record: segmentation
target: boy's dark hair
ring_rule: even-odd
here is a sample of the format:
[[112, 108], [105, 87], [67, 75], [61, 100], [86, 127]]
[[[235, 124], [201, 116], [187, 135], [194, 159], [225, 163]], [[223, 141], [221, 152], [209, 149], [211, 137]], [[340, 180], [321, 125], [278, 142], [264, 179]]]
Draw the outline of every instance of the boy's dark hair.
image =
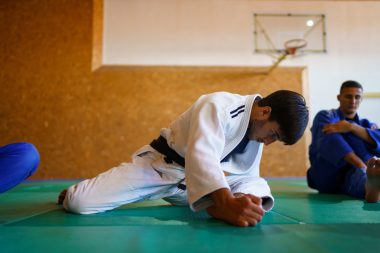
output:
[[342, 94], [343, 89], [348, 88], [361, 88], [359, 89], [363, 90], [363, 88], [361, 84], [357, 82], [352, 80], [348, 80], [348, 81], [343, 82], [340, 88], [340, 94]]
[[269, 119], [270, 121], [274, 121], [278, 123], [280, 127], [281, 135], [281, 140], [287, 145], [291, 145], [297, 142], [302, 136], [308, 123], [309, 117], [309, 112], [305, 100], [303, 96], [295, 92], [287, 90], [279, 90], [259, 100], [258, 105], [262, 107], [265, 106], [271, 106], [271, 113]]

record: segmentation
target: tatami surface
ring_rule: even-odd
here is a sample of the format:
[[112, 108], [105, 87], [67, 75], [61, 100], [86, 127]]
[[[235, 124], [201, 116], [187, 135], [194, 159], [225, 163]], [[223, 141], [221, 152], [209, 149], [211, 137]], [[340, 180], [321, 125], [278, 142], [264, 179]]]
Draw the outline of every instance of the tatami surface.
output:
[[206, 212], [194, 213], [187, 207], [174, 207], [161, 200], [128, 205], [109, 212], [92, 215], [78, 215], [66, 213], [60, 205], [55, 204], [57, 195], [61, 190], [74, 183], [74, 181], [35, 181], [23, 183], [11, 191], [0, 195], [0, 252], [163, 252], [190, 253], [199, 252], [308, 252], [339, 252], [343, 253], [350, 252], [360, 253], [367, 252], [380, 252], [380, 203], [372, 204], [340, 195], [320, 195], [308, 188], [304, 178], [299, 179], [270, 179], [269, 182], [276, 200], [275, 207], [272, 211], [266, 214], [262, 222], [257, 227], [238, 228], [210, 218]]

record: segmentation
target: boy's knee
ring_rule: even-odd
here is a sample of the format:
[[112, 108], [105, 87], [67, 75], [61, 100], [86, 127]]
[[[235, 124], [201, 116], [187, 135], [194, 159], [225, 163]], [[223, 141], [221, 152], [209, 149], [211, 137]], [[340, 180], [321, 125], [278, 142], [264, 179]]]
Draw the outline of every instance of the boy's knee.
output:
[[63, 207], [69, 212], [81, 214], [83, 212], [84, 208], [82, 199], [75, 191], [77, 186], [75, 185], [67, 189], [67, 192], [63, 203]]
[[68, 188], [65, 199], [64, 198], [63, 206], [67, 211], [78, 214], [87, 214], [96, 213], [92, 211], [90, 209], [90, 204], [87, 197], [86, 197], [77, 190], [78, 185], [75, 185]]

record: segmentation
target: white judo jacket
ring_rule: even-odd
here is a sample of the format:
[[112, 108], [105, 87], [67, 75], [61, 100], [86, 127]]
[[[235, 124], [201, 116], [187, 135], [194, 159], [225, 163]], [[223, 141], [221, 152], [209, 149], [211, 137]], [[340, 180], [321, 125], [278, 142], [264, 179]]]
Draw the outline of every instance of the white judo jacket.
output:
[[261, 95], [242, 96], [225, 92], [218, 92], [201, 96], [191, 107], [171, 123], [169, 127], [161, 130], [161, 134], [167, 141], [169, 146], [185, 159], [185, 178], [187, 187], [189, 203], [192, 210], [197, 211], [206, 208], [212, 204], [210, 193], [222, 188], [229, 188], [224, 172], [234, 175], [241, 181], [241, 187], [233, 192], [250, 193], [266, 199], [263, 208], [270, 211], [274, 202], [267, 182], [259, 176], [259, 165], [262, 154], [263, 144], [255, 141], [249, 141], [243, 153], [234, 154], [227, 162], [221, 162], [240, 142], [244, 137], [248, 128], [252, 107], [255, 99]]

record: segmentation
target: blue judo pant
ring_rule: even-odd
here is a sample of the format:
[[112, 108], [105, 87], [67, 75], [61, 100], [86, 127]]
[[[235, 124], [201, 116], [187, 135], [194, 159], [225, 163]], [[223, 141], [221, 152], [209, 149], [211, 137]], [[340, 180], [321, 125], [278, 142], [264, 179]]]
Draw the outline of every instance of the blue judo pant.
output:
[[[319, 159], [313, 163], [311, 168], [308, 170], [307, 177], [308, 183], [310, 187], [315, 189], [322, 193], [338, 193], [345, 194], [357, 198], [365, 198], [365, 185], [367, 177], [365, 170], [353, 166], [347, 163], [342, 167], [336, 167], [320, 157]], [[367, 144], [361, 139], [353, 134], [343, 134], [344, 139], [351, 147], [356, 155], [366, 162], [375, 155], [368, 151]]]
[[38, 166], [40, 161], [40, 157], [38, 151], [33, 145], [29, 143], [22, 142], [20, 143], [16, 143], [3, 146], [0, 147], [0, 193], [4, 192], [14, 187], [33, 174], [36, 170]]

